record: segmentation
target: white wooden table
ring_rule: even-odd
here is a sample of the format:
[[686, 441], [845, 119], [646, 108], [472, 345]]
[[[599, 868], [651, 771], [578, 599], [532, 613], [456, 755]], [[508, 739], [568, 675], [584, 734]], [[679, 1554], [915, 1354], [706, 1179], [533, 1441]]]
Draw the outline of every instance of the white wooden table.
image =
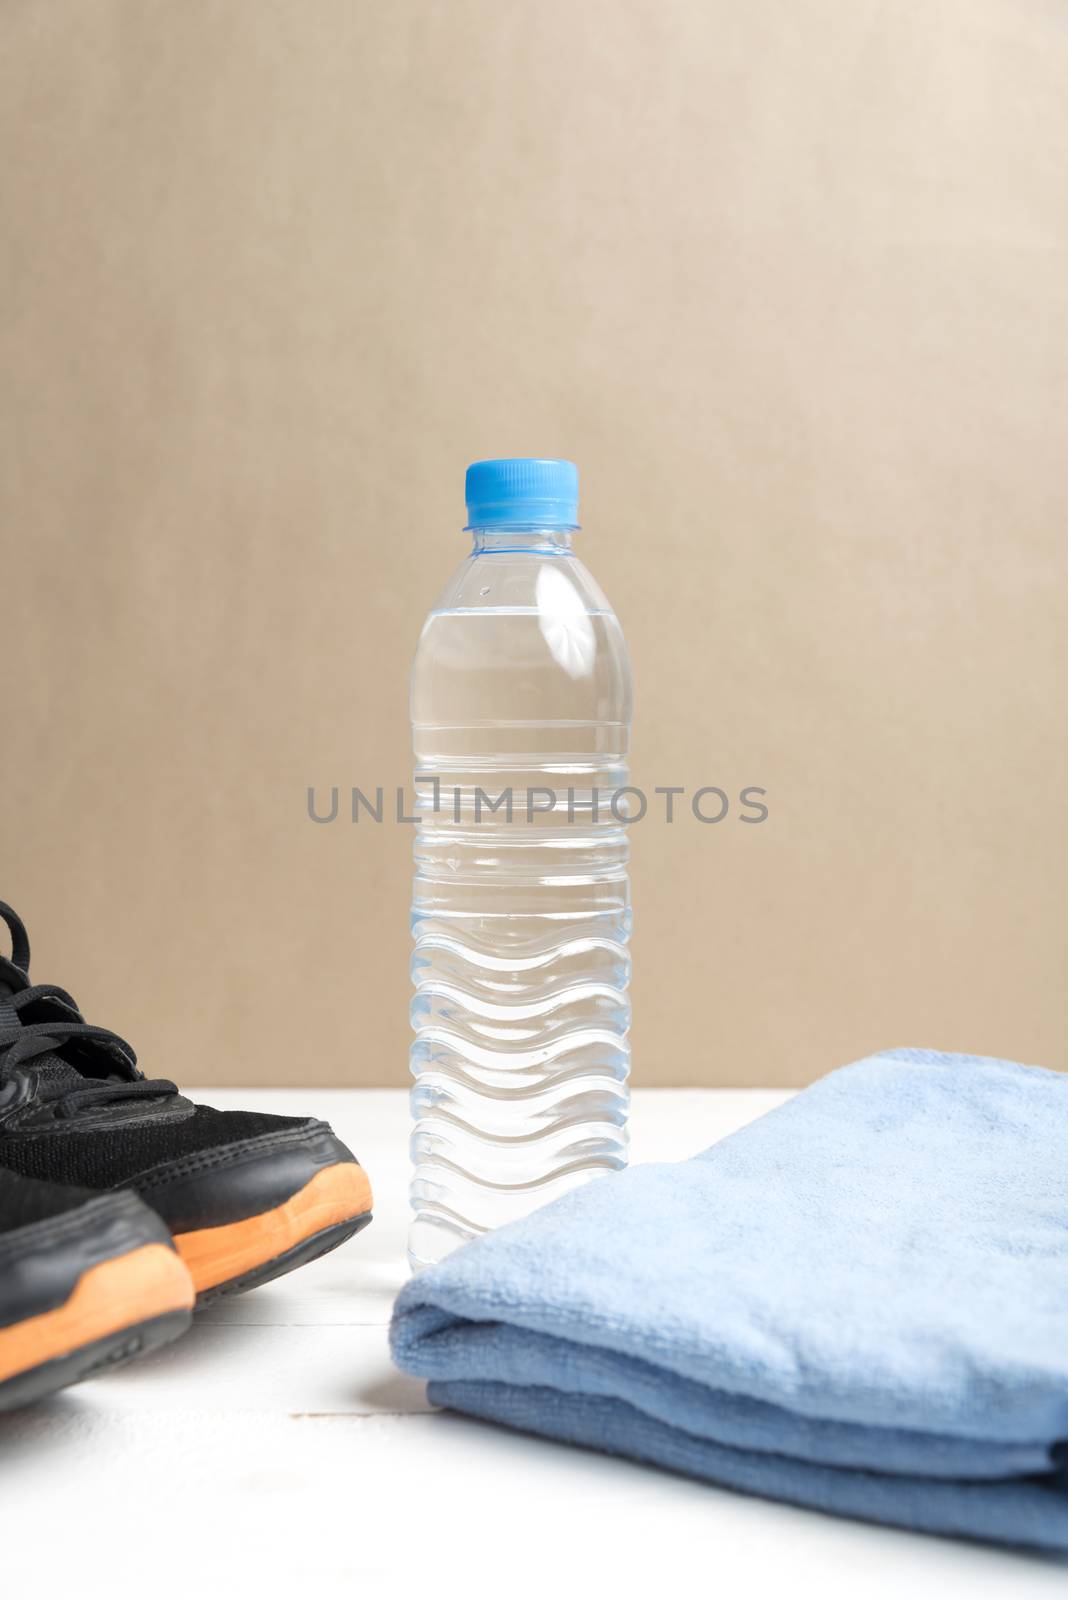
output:
[[[428, 1409], [422, 1386], [391, 1368], [386, 1333], [393, 1298], [406, 1276], [407, 1103], [402, 1091], [203, 1091], [210, 1104], [323, 1115], [352, 1146], [373, 1177], [376, 1201], [373, 1226], [325, 1259], [272, 1285], [209, 1309], [183, 1340], [155, 1357], [0, 1421], [0, 1594], [13, 1600], [107, 1594], [114, 1600], [184, 1594], [203, 1600], [229, 1594], [296, 1598], [355, 1580], [345, 1592], [377, 1597], [467, 1592], [473, 1596], [674, 1593], [738, 1598], [819, 1593], [824, 1600], [901, 1596], [1065, 1596], [1068, 1563], [867, 1526], [758, 1500]], [[684, 1158], [786, 1098], [780, 1091], [646, 1091], [634, 1096], [633, 1153], [637, 1160]]]

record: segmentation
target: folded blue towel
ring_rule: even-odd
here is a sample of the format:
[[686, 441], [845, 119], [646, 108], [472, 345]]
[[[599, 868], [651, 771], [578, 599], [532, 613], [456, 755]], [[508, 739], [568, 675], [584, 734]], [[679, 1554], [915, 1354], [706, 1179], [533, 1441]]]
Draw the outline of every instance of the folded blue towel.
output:
[[525, 1219], [475, 1241], [407, 1283], [396, 1304], [391, 1343], [399, 1367], [431, 1380], [430, 1401], [533, 1432], [645, 1460], [752, 1493], [916, 1529], [1068, 1550], [1068, 1076], [991, 1059], [900, 1049], [843, 1068], [687, 1163], [644, 1166], [594, 1181]]

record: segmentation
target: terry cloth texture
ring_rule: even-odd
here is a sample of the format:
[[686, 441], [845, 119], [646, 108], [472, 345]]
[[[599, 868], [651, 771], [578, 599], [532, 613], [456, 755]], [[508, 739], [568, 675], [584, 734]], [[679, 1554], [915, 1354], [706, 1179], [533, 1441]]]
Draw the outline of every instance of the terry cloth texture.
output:
[[407, 1284], [395, 1305], [391, 1347], [400, 1368], [429, 1379], [431, 1402], [543, 1435], [632, 1457], [752, 1493], [909, 1528], [1061, 1550], [1068, 1542], [1068, 1077], [1008, 1061], [898, 1049], [841, 1069], [685, 1164], [653, 1164], [595, 1180], [521, 1221], [474, 1241]]

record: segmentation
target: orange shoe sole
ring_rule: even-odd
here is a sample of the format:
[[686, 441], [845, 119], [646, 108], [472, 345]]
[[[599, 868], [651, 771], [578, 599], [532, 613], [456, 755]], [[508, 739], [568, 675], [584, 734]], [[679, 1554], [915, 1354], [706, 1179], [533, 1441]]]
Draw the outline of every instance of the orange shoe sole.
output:
[[[234, 1223], [175, 1234], [174, 1242], [190, 1275], [201, 1303], [204, 1297], [254, 1287], [334, 1247], [371, 1220], [372, 1190], [364, 1169], [353, 1161], [324, 1168], [284, 1203], [272, 1209]], [[322, 1249], [313, 1248], [321, 1241]]]
[[[170, 1246], [151, 1242], [85, 1271], [66, 1302], [53, 1310], [30, 1317], [0, 1331], [0, 1384], [15, 1379], [124, 1332], [163, 1318], [192, 1311], [194, 1292], [188, 1271]], [[132, 1339], [127, 1354], [137, 1354], [137, 1340]], [[113, 1352], [108, 1359], [117, 1361], [119, 1352]]]

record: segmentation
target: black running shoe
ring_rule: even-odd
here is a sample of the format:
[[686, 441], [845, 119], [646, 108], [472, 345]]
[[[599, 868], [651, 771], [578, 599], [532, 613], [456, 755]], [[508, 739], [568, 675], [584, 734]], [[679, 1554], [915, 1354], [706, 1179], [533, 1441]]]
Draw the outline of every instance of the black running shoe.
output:
[[85, 1022], [69, 994], [53, 985], [30, 985], [30, 950], [25, 928], [15, 912], [0, 901], [0, 915], [12, 935], [12, 958], [0, 957], [0, 1163], [24, 1175], [95, 1190], [132, 1189], [162, 1217], [192, 1275], [200, 1305], [224, 1293], [251, 1289], [329, 1251], [370, 1222], [372, 1198], [368, 1178], [350, 1151], [324, 1122], [250, 1112], [222, 1112], [192, 1103], [168, 1080], [148, 1080], [137, 1070], [134, 1052], [117, 1034]]
[[117, 1366], [178, 1336], [190, 1324], [194, 1295], [193, 1284], [160, 1217], [131, 1193], [98, 1194], [23, 1178], [0, 1168], [0, 1411], [24, 1405], [107, 1368]]

